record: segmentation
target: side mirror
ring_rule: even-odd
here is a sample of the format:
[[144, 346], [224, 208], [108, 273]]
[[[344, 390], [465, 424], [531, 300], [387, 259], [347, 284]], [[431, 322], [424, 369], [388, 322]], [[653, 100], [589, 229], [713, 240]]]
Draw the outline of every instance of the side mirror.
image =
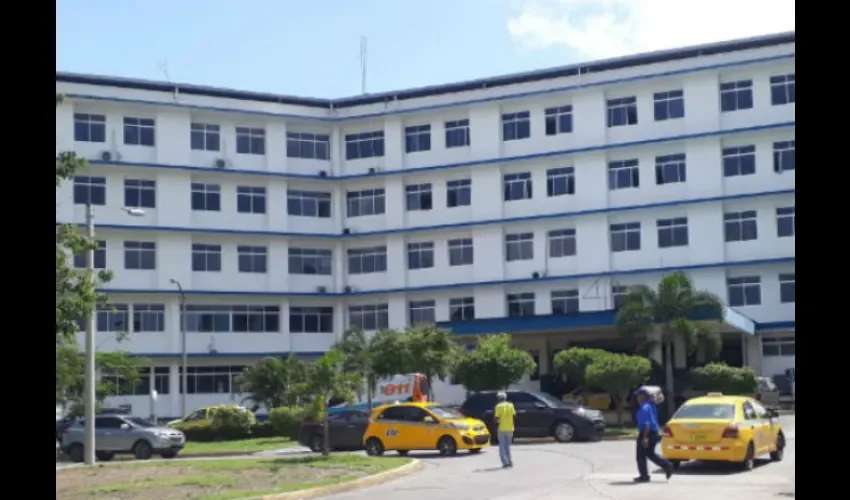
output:
[[423, 420], [424, 423], [427, 423], [432, 424], [436, 422], [434, 418], [430, 416], [426, 416]]
[[120, 427], [120, 429], [125, 431], [130, 429], [131, 427], [130, 425], [126, 423], [122, 423]]

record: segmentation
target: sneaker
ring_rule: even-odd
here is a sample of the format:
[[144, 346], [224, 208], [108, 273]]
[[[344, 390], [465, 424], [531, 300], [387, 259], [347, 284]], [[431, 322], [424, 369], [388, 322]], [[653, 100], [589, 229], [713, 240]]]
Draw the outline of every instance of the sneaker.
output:
[[673, 474], [673, 466], [669, 464], [665, 470], [666, 475], [666, 479], [669, 480]]
[[651, 478], [648, 476], [638, 476], [632, 480], [636, 483], [645, 483], [650, 482]]

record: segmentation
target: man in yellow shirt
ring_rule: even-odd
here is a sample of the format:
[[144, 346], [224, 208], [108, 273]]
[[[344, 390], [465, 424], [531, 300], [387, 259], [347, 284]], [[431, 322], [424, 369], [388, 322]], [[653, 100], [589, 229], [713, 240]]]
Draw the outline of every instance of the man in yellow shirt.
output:
[[503, 468], [509, 468], [513, 466], [512, 462], [510, 449], [514, 431], [514, 419], [516, 412], [513, 404], [507, 401], [506, 393], [502, 391], [497, 393], [497, 404], [494, 410], [494, 416], [498, 424], [499, 455], [502, 463]]

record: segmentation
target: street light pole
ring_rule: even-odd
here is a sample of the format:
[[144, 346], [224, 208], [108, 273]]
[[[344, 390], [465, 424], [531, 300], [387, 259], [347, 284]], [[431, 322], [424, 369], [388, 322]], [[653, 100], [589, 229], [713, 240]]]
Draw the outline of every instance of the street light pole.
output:
[[[85, 433], [84, 440], [84, 464], [89, 465], [95, 465], [95, 403], [96, 399], [95, 388], [95, 318], [96, 312], [94, 308], [89, 314], [86, 321], [85, 344], [84, 402]], [[96, 244], [94, 239], [95, 235], [94, 215], [92, 206], [89, 201], [85, 206], [86, 215], [87, 236], [92, 245]], [[93, 246], [86, 251], [86, 267], [91, 280], [94, 281], [95, 263], [95, 250]]]
[[170, 279], [171, 283], [177, 286], [180, 296], [181, 327], [182, 373], [181, 377], [182, 383], [181, 406], [182, 417], [187, 416], [187, 382], [188, 378], [187, 373], [187, 367], [188, 363], [187, 358], [186, 317], [185, 308], [185, 295], [181, 283], [175, 279]]

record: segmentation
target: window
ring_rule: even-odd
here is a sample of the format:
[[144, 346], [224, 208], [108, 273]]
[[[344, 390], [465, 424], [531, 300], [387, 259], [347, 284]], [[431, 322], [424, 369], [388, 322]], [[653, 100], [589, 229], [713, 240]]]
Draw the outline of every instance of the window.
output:
[[190, 127], [190, 141], [192, 150], [207, 151], [220, 151], [220, 126], [216, 124], [192, 123]]
[[471, 179], [462, 179], [460, 180], [447, 181], [447, 207], [452, 208], [452, 207], [467, 206], [471, 205]]
[[278, 306], [256, 305], [186, 305], [186, 312], [187, 332], [214, 333], [230, 332], [243, 333], [247, 332], [254, 333], [276, 333], [280, 331], [280, 310]]
[[551, 291], [551, 302], [552, 314], [559, 315], [566, 315], [577, 314], [579, 311], [579, 295], [578, 290], [563, 290], [559, 291]]
[[118, 332], [120, 333], [129, 332], [129, 307], [125, 304], [105, 304], [97, 307], [96, 314], [96, 331], [101, 332]]
[[776, 209], [777, 225], [777, 237], [791, 237], [795, 236], [795, 207], [781, 207]]
[[222, 249], [221, 245], [211, 244], [192, 244], [192, 272], [221, 272], [221, 255]]
[[762, 348], [764, 356], [795, 356], [796, 352], [795, 345], [795, 337], [788, 338], [762, 338]]
[[125, 179], [124, 184], [124, 206], [126, 207], [155, 209], [156, 205], [156, 182], [152, 180]]
[[237, 213], [262, 214], [266, 213], [266, 187], [244, 186], [237, 186]]
[[474, 255], [473, 238], [461, 238], [459, 239], [452, 239], [448, 241], [449, 261], [449, 266], [455, 266], [472, 265], [474, 262]]
[[795, 140], [789, 141], [773, 142], [773, 159], [774, 171], [779, 172], [791, 170], [795, 170]]
[[550, 197], [575, 194], [575, 186], [574, 167], [564, 167], [560, 168], [547, 169], [547, 196]]
[[331, 218], [331, 193], [321, 192], [287, 190], [287, 207], [288, 215], [293, 216], [324, 218]]
[[549, 258], [558, 258], [576, 255], [576, 229], [561, 229], [559, 230], [553, 230], [548, 232], [549, 250]]
[[332, 251], [328, 249], [313, 249], [289, 248], [288, 255], [288, 274], [319, 275], [331, 276], [332, 272]]
[[674, 90], [672, 91], [654, 93], [654, 117], [656, 121], [663, 121], [683, 118], [685, 114], [684, 99], [682, 90]]
[[411, 270], [433, 268], [434, 266], [434, 246], [433, 242], [422, 242], [418, 243], [410, 243], [407, 245], [408, 259], [408, 269]]
[[613, 309], [618, 310], [625, 304], [625, 300], [628, 296], [629, 292], [629, 287], [622, 285], [614, 285], [611, 289], [612, 295]]
[[573, 118], [571, 105], [547, 108], [545, 110], [545, 128], [547, 136], [569, 133], [573, 132]]
[[164, 304], [133, 304], [133, 332], [165, 332], [165, 308]]
[[534, 237], [533, 233], [519, 233], [515, 234], [507, 234], [505, 237], [505, 242], [506, 262], [522, 260], [532, 260], [534, 257], [534, 248], [533, 244]]
[[503, 141], [508, 141], [525, 139], [530, 137], [530, 114], [527, 110], [523, 112], [511, 113], [502, 114], [502, 121]]
[[507, 299], [508, 317], [535, 316], [535, 293], [518, 293], [516, 294], [508, 294]]
[[105, 205], [106, 191], [106, 182], [105, 177], [96, 177], [74, 176], [74, 204], [88, 204], [101, 206]]
[[772, 105], [781, 105], [795, 102], [795, 73], [770, 77], [771, 97]]
[[113, 382], [113, 386], [117, 389], [116, 396], [127, 395], [135, 395], [146, 396], [151, 393], [151, 389], [155, 389], [159, 395], [166, 395], [170, 393], [169, 372], [169, 367], [164, 367], [155, 367], [152, 374], [150, 367], [139, 367], [138, 370], [140, 378], [139, 383], [130, 391], [126, 390], [126, 384], [120, 376], [104, 373], [104, 378], [108, 377]]
[[757, 227], [757, 213], [754, 209], [749, 211], [724, 213], [724, 220], [725, 242], [731, 242], [756, 240], [758, 236]]
[[431, 183], [424, 183], [406, 186], [406, 206], [408, 211], [431, 210], [432, 208], [432, 187]]
[[237, 245], [238, 263], [238, 270], [242, 273], [267, 273], [267, 248], [263, 246], [257, 246]]
[[[97, 247], [94, 253], [94, 269], [106, 269], [106, 240], [97, 240]], [[74, 267], [77, 268], [82, 269], [86, 268], [86, 264], [87, 256], [86, 252], [74, 255]]]
[[637, 110], [636, 97], [626, 97], [617, 99], [609, 99], [607, 102], [607, 125], [609, 128], [623, 126], [634, 125], [638, 123], [638, 114]]
[[641, 249], [641, 226], [640, 222], [635, 222], [631, 223], [610, 224], [611, 240], [611, 252], [638, 251]]
[[608, 167], [608, 179], [609, 189], [613, 190], [639, 187], [639, 163], [637, 159], [626, 160], [609, 162]]
[[74, 140], [78, 142], [82, 142], [105, 143], [106, 121], [106, 115], [74, 113]]
[[330, 142], [329, 135], [323, 134], [287, 132], [287, 157], [292, 158], [326, 160], [330, 160]]
[[236, 145], [237, 153], [242, 154], [265, 155], [265, 130], [262, 128], [246, 127], [236, 127]]
[[405, 138], [406, 152], [408, 153], [428, 151], [431, 149], [431, 126], [427, 123], [426, 125], [410, 126], [405, 128]]
[[333, 333], [334, 329], [333, 322], [333, 307], [290, 307], [289, 316], [289, 327], [290, 333]]
[[[244, 370], [246, 366], [188, 366], [186, 372], [186, 376], [187, 394], [231, 394], [238, 391], [235, 380]], [[183, 366], [179, 367], [179, 393], [183, 394]]]
[[723, 148], [722, 153], [723, 171], [725, 177], [742, 176], [755, 174], [756, 169], [755, 150], [755, 145]]
[[686, 154], [674, 154], [672, 155], [659, 156], [655, 158], [656, 165], [655, 168], [657, 185], [661, 185], [675, 183], [682, 183], [686, 182]]
[[531, 199], [533, 194], [532, 189], [532, 181], [530, 172], [525, 173], [507, 174], [503, 175], [504, 201], [513, 201], [527, 199]]
[[464, 297], [462, 298], [451, 298], [449, 301], [449, 311], [450, 321], [466, 321], [475, 319], [475, 304], [474, 297]]
[[371, 189], [359, 191], [350, 191], [346, 193], [347, 209], [347, 217], [353, 217], [385, 214], [385, 191], [382, 187], [378, 189]]
[[738, 110], [751, 109], [753, 106], [752, 80], [743, 80], [739, 81], [720, 84], [720, 103], [722, 112], [730, 112]]
[[409, 301], [409, 321], [412, 326], [420, 323], [432, 323], [436, 322], [435, 304], [435, 300], [423, 300], [419, 301]]
[[361, 159], [384, 156], [384, 131], [374, 131], [368, 132], [349, 134], [345, 135], [346, 151], [346, 159], [349, 160]]
[[795, 303], [795, 273], [791, 273], [787, 274], [779, 274], [780, 292], [780, 303]]
[[388, 328], [388, 304], [378, 304], [373, 305], [349, 306], [349, 322], [351, 326], [355, 326], [367, 331], [382, 329]]
[[445, 123], [445, 136], [446, 148], [452, 148], [470, 146], [470, 138], [469, 119], [461, 119], [463, 120], [447, 121]]
[[761, 304], [761, 279], [759, 276], [727, 278], [728, 300], [729, 306], [734, 307], [752, 306]]
[[688, 246], [689, 242], [688, 221], [687, 217], [680, 217], [678, 218], [661, 219], [657, 220], [658, 244], [658, 248], [666, 248], [684, 246]]
[[275, 333], [280, 331], [280, 314], [279, 307], [275, 306], [263, 306], [236, 305], [231, 306], [232, 312], [232, 331], [239, 333], [244, 332], [259, 333], [263, 332], [270, 333]]
[[221, 211], [220, 185], [209, 183], [197, 183], [193, 182], [191, 185], [191, 202], [192, 210], [199, 211]]
[[120, 429], [121, 425], [125, 423], [121, 418], [115, 417], [95, 417], [95, 428], [112, 429]]
[[386, 272], [387, 266], [387, 247], [384, 246], [363, 248], [347, 250], [348, 260], [348, 272], [353, 275], [358, 274], [364, 274]]
[[128, 270], [152, 270], [156, 269], [156, 242], [124, 241], [124, 268]]
[[221, 305], [185, 305], [186, 323], [186, 331], [191, 332], [210, 333], [227, 332], [231, 332], [231, 306]]
[[155, 146], [155, 123], [154, 119], [126, 117], [123, 118], [124, 145]]

